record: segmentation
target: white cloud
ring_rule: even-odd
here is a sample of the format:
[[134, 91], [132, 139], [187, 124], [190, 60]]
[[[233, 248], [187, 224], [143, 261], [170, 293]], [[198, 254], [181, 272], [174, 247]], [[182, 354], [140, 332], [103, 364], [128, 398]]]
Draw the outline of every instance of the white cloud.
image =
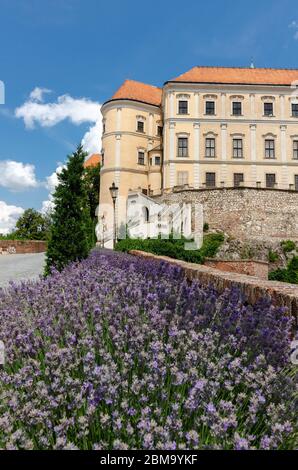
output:
[[44, 102], [43, 95], [47, 93], [51, 93], [51, 90], [44, 88], [36, 87], [30, 94], [30, 100], [32, 101], [39, 102]]
[[59, 164], [56, 169], [51, 175], [46, 178], [45, 186], [49, 191], [48, 199], [42, 202], [42, 206], [41, 211], [43, 213], [47, 213], [51, 212], [54, 208], [53, 194], [58, 184], [58, 176], [61, 172], [66, 166], [67, 165]]
[[84, 150], [89, 153], [98, 153], [101, 149], [102, 121], [100, 110], [101, 105], [86, 98], [74, 98], [67, 94], [58, 97], [56, 102], [46, 103], [41, 102], [46, 89], [37, 88], [32, 91], [28, 100], [21, 106], [15, 110], [15, 116], [24, 120], [25, 125], [28, 129], [32, 129], [37, 125], [44, 127], [52, 127], [65, 120], [69, 121], [75, 125], [80, 125], [84, 123], [91, 123], [91, 126], [82, 139]]
[[0, 163], [0, 186], [15, 192], [22, 191], [31, 188], [36, 188], [39, 184], [36, 178], [35, 171], [35, 166], [31, 164], [25, 164], [21, 162], [17, 162], [12, 160], [2, 160]]
[[0, 233], [2, 234], [6, 234], [10, 232], [15, 226], [16, 221], [17, 221], [20, 216], [24, 211], [24, 209], [20, 207], [15, 206], [6, 204], [4, 201], [0, 201]]
[[293, 21], [289, 24], [289, 28], [295, 30], [294, 35], [295, 36], [293, 36], [295, 40], [298, 40], [298, 21], [295, 20]]

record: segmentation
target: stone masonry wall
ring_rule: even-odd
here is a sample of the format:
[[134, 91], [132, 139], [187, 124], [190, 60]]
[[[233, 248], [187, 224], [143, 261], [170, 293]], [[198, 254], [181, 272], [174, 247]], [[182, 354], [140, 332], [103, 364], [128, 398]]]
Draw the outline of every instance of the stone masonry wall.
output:
[[191, 280], [196, 279], [203, 285], [207, 285], [212, 284], [219, 292], [223, 292], [225, 289], [234, 287], [239, 289], [250, 303], [253, 304], [260, 298], [265, 297], [270, 297], [275, 305], [280, 306], [284, 306], [288, 308], [289, 312], [295, 319], [295, 327], [298, 328], [298, 285], [286, 284], [277, 282], [262, 280], [256, 277], [247, 276], [247, 275], [221, 271], [204, 265], [191, 264], [186, 262], [135, 250], [131, 250], [130, 254], [146, 258], [153, 259], [162, 260], [172, 264], [180, 266], [184, 271], [187, 278]]
[[258, 261], [252, 260], [246, 260], [236, 261], [238, 260], [229, 261], [225, 260], [207, 259], [204, 264], [209, 267], [214, 268], [221, 271], [228, 272], [232, 272], [240, 274], [244, 274], [248, 276], [253, 276], [257, 277], [261, 279], [268, 280], [269, 268], [269, 263], [265, 262]]
[[199, 203], [203, 204], [204, 210], [204, 222], [209, 224], [209, 228], [223, 231], [233, 237], [240, 239], [277, 240], [285, 239], [298, 240], [298, 192], [267, 189], [239, 188], [231, 188], [227, 189], [222, 189], [188, 190], [166, 193], [161, 196], [153, 198], [159, 202], [168, 204], [185, 203]]
[[16, 252], [16, 254], [21, 254], [38, 253], [45, 252], [46, 250], [47, 245], [45, 241], [17, 240], [0, 240], [0, 253], [1, 255], [1, 251], [6, 252], [11, 247], [15, 248]]

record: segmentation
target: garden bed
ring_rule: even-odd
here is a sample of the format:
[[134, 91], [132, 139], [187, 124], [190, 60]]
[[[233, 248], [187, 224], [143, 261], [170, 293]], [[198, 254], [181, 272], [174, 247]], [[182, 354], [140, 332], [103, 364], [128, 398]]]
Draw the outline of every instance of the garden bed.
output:
[[5, 343], [6, 363], [0, 374], [0, 447], [7, 449], [291, 449], [297, 448], [297, 393], [294, 367], [290, 363], [290, 337], [291, 320], [283, 308], [276, 308], [265, 299], [252, 306], [248, 305], [236, 289], [219, 294], [213, 287], [202, 287], [196, 281], [188, 282], [180, 268], [164, 262], [140, 259], [121, 253], [107, 256], [96, 251], [86, 260], [69, 266], [63, 273], [55, 272], [45, 280], [13, 287], [6, 291], [0, 290], [0, 339]]

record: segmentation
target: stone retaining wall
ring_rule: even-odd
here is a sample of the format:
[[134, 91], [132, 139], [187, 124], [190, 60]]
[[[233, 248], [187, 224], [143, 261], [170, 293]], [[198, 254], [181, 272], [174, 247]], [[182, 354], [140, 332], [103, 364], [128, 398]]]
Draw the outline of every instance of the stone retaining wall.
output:
[[0, 240], [0, 253], [1, 255], [1, 251], [5, 253], [10, 249], [8, 248], [14, 248], [16, 254], [21, 254], [38, 253], [45, 252], [47, 247], [47, 243], [45, 241], [17, 240]]
[[268, 280], [269, 270], [269, 263], [261, 261], [251, 260], [232, 260], [210, 259], [206, 259], [204, 265], [222, 271], [248, 275], [257, 277], [261, 279]]
[[253, 304], [260, 298], [269, 296], [274, 304], [280, 306], [284, 306], [288, 308], [290, 313], [295, 317], [295, 326], [298, 327], [298, 285], [286, 284], [278, 282], [262, 280], [256, 277], [247, 276], [247, 275], [221, 271], [207, 266], [188, 263], [186, 262], [135, 250], [131, 250], [130, 254], [151, 259], [162, 260], [181, 267], [184, 271], [187, 278], [191, 280], [196, 279], [203, 285], [207, 285], [212, 284], [219, 292], [223, 292], [227, 288], [237, 287], [244, 294], [248, 301]]
[[268, 189], [244, 188], [229, 188], [219, 189], [189, 190], [183, 190], [175, 192], [165, 193], [161, 196], [153, 198], [159, 202], [168, 204], [187, 203], [199, 203], [203, 205], [204, 209], [204, 222], [209, 224], [210, 228], [222, 231], [238, 239], [248, 239], [255, 238], [263, 241], [269, 239], [279, 240], [284, 239], [298, 240], [298, 192], [294, 191]]

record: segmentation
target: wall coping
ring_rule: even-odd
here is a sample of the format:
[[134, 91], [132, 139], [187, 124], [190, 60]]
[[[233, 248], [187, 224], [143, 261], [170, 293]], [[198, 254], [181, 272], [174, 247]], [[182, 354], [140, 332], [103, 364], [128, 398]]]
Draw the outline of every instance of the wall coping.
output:
[[257, 260], [253, 259], [247, 259], [235, 260], [231, 259], [215, 258], [205, 258], [206, 262], [207, 261], [218, 263], [240, 263], [238, 264], [245, 263], [251, 263], [269, 266], [269, 263], [266, 261]]
[[242, 274], [221, 271], [207, 266], [189, 263], [187, 262], [136, 250], [131, 250], [129, 253], [136, 256], [163, 261], [181, 267], [185, 272], [186, 277], [191, 280], [196, 279], [203, 285], [213, 284], [216, 289], [221, 292], [228, 288], [238, 288], [244, 295], [248, 301], [253, 304], [259, 299], [263, 297], [269, 297], [276, 306], [288, 307], [289, 313], [295, 317], [295, 326], [298, 327], [298, 285], [282, 283], [280, 282], [263, 280], [259, 278]]

